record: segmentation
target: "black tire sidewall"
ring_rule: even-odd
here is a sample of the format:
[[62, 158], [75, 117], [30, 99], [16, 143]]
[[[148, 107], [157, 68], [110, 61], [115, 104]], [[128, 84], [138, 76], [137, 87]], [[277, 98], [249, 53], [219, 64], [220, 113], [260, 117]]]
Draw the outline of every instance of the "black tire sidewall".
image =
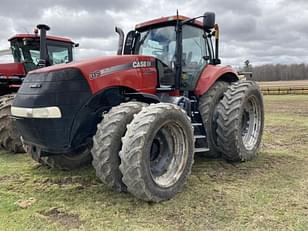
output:
[[204, 125], [206, 129], [207, 133], [208, 134], [206, 134], [209, 140], [208, 141], [212, 147], [212, 152], [219, 152], [219, 148], [217, 142], [216, 132], [216, 128], [214, 127], [213, 120], [215, 118], [213, 118], [215, 110], [217, 107], [221, 99], [223, 98], [224, 94], [228, 87], [227, 86], [224, 88], [218, 88], [218, 93], [216, 94], [211, 102], [210, 106], [209, 118], [207, 119], [209, 119], [208, 123]]
[[258, 107], [260, 107], [261, 118], [260, 132], [258, 135], [258, 139], [253, 149], [250, 150], [246, 149], [245, 145], [243, 143], [241, 131], [241, 129], [238, 129], [238, 133], [237, 136], [239, 137], [238, 142], [238, 150], [242, 155], [242, 160], [250, 160], [256, 157], [256, 153], [260, 145], [262, 137], [264, 124], [264, 116], [263, 99], [262, 95], [260, 91], [257, 86], [253, 85], [252, 86], [248, 88], [245, 92], [245, 94], [243, 100], [241, 104], [239, 115], [240, 117], [238, 121], [238, 125], [237, 126], [241, 127], [242, 117], [244, 110], [245, 106], [249, 101], [250, 97], [255, 97]]
[[[170, 198], [178, 192], [183, 187], [190, 172], [191, 167], [193, 160], [193, 136], [190, 121], [187, 121], [186, 115], [181, 115], [172, 111], [168, 111], [162, 115], [158, 116], [155, 121], [151, 125], [149, 130], [154, 132], [147, 132], [145, 135], [146, 144], [143, 145], [141, 152], [143, 153], [142, 158], [142, 172], [145, 174], [142, 174], [143, 179], [148, 188], [150, 189], [151, 193], [160, 198]], [[187, 161], [183, 171], [181, 175], [175, 184], [169, 187], [164, 188], [156, 184], [153, 179], [151, 174], [150, 165], [150, 155], [149, 155], [152, 143], [153, 140], [160, 128], [167, 124], [169, 122], [175, 123], [179, 124], [186, 137], [185, 138], [187, 146]]]

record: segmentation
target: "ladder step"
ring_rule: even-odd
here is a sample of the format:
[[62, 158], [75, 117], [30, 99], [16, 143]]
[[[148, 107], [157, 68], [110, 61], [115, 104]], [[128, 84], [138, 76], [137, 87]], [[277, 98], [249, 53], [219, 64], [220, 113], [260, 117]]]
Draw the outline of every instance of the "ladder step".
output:
[[195, 148], [194, 152], [195, 150], [195, 153], [203, 152], [205, 152], [209, 151], [209, 148]]
[[157, 91], [170, 91], [174, 90], [174, 88], [168, 87], [160, 87], [155, 89], [157, 89]]
[[199, 114], [199, 111], [192, 111], [193, 114]]
[[198, 101], [197, 100], [191, 99], [190, 98], [190, 102], [194, 103]]
[[206, 136], [204, 135], [195, 135], [194, 137], [195, 139], [199, 139], [206, 138]]
[[192, 123], [192, 126], [202, 126], [202, 123]]

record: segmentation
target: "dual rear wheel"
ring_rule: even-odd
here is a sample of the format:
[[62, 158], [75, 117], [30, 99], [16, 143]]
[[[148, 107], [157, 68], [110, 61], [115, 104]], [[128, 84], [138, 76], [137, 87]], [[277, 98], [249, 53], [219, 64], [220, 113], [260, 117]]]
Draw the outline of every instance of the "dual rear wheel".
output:
[[229, 161], [247, 161], [253, 159], [257, 154], [257, 149], [259, 148], [262, 136], [264, 124], [264, 108], [262, 95], [260, 90], [256, 83], [252, 81], [238, 81], [230, 84], [225, 82], [218, 81], [202, 96], [200, 98], [199, 109], [207, 136], [207, 144], [210, 150], [206, 155], [210, 157], [220, 157], [220, 156]]
[[[194, 146], [194, 134], [191, 122], [185, 111], [173, 104], [163, 103], [148, 105], [137, 102], [128, 102], [113, 108], [104, 117], [94, 137], [94, 146], [92, 150], [93, 162], [98, 177], [110, 187], [119, 191], [128, 191], [138, 198], [143, 200], [157, 202], [169, 199], [182, 189], [190, 173], [193, 162]], [[208, 137], [208, 143], [212, 149], [211, 155], [221, 155], [229, 161], [246, 161], [255, 157], [261, 140], [264, 121], [263, 100], [258, 86], [252, 81], [240, 81], [232, 84], [218, 82], [207, 92], [206, 96], [201, 97], [199, 107]]]
[[110, 187], [119, 191], [128, 191], [140, 199], [148, 201], [153, 201], [157, 202], [171, 198], [182, 189], [191, 170], [193, 159], [193, 150], [194, 146], [193, 135], [193, 131], [190, 120], [184, 111], [177, 106], [171, 104], [163, 103], [153, 104], [148, 106], [138, 102], [128, 102], [112, 108], [110, 112], [105, 115], [103, 121], [98, 125], [98, 129], [94, 139], [94, 145], [92, 150], [93, 160], [93, 165], [96, 170], [97, 176]]

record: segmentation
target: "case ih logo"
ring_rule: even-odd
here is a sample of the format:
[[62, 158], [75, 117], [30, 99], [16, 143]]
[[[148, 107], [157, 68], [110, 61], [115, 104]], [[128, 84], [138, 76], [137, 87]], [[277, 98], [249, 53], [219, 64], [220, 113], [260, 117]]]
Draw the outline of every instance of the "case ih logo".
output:
[[149, 67], [153, 66], [152, 65], [152, 62], [150, 61], [134, 61], [132, 64], [133, 68]]
[[140, 68], [151, 67], [155, 65], [155, 63], [150, 61], [134, 61], [134, 62], [126, 64], [119, 65], [105, 68], [103, 69], [94, 71], [89, 74], [89, 78], [90, 80], [94, 80], [98, 78], [106, 76], [118, 71], [128, 70], [134, 68]]

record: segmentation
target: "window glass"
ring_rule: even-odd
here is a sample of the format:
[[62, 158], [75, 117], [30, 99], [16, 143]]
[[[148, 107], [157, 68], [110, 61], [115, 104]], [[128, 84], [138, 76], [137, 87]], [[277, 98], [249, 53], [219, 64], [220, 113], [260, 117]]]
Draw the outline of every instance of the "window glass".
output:
[[183, 25], [182, 42], [182, 68], [181, 85], [181, 89], [186, 90], [193, 90], [199, 78], [201, 72], [203, 68], [208, 61], [205, 57], [208, 56], [208, 51], [206, 47], [206, 41], [203, 36], [204, 32], [202, 29], [188, 25]]
[[203, 37], [204, 32], [202, 29], [187, 25], [184, 25], [183, 30], [183, 69], [184, 72], [188, 72], [192, 74], [197, 74], [204, 66], [206, 62], [205, 56], [208, 56], [208, 52], [206, 48], [206, 45], [205, 40]]
[[61, 46], [48, 45], [47, 47], [48, 51], [50, 65], [65, 63], [69, 62], [69, 52], [67, 47]]
[[[38, 65], [40, 58], [40, 51], [38, 50], [30, 50], [32, 49], [29, 50], [32, 60], [32, 62], [36, 65]], [[24, 59], [23, 56], [22, 59]]]
[[174, 26], [168, 26], [164, 27], [151, 29], [147, 31], [141, 33], [141, 35], [137, 49], [137, 53], [143, 55], [148, 55], [153, 56], [159, 59], [164, 63], [170, 67], [172, 66], [172, 62], [175, 61], [175, 47], [176, 35]]

